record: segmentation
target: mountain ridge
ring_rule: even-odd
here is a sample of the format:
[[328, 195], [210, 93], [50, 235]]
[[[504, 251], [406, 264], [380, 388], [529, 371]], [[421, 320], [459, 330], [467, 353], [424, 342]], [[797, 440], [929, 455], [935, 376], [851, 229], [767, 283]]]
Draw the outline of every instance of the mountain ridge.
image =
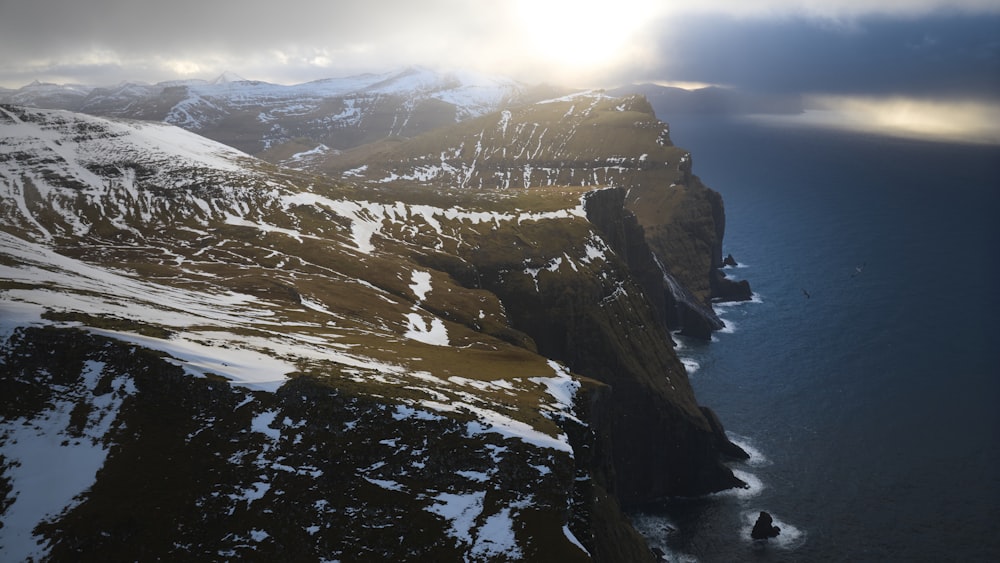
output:
[[[20, 522], [17, 553], [47, 553], [57, 558], [97, 552], [115, 557], [157, 556], [432, 557], [438, 558], [647, 560], [652, 557], [619, 508], [645, 495], [696, 494], [741, 484], [721, 463], [720, 435], [697, 404], [666, 331], [625, 259], [627, 245], [645, 238], [630, 225], [622, 188], [553, 185], [543, 190], [472, 191], [438, 186], [433, 190], [339, 181], [275, 166], [170, 127], [5, 106], [0, 152], [4, 192], [0, 303], [7, 323], [0, 361], [12, 369], [0, 382], [6, 396], [36, 399], [0, 404], [12, 426], [4, 426], [0, 509]], [[24, 527], [23, 486], [10, 454], [11, 444], [34, 440], [14, 426], [67, 441], [52, 454], [83, 446], [81, 435], [106, 453], [92, 484], [69, 504], [38, 513], [38, 527]], [[164, 488], [128, 480], [129, 502], [115, 484], [137, 466]], [[166, 507], [152, 519], [130, 521], [137, 504]], [[146, 408], [181, 425], [164, 428], [142, 414]], [[407, 540], [397, 546], [378, 530], [398, 530]], [[173, 459], [203, 459], [195, 469], [169, 462]], [[290, 521], [272, 517], [295, 506]], [[163, 145], [163, 137], [184, 139], [178, 146]], [[200, 524], [177, 529], [177, 520]], [[372, 524], [358, 527], [357, 513]]]
[[26, 87], [0, 95], [0, 102], [49, 109], [65, 109], [99, 116], [132, 118], [174, 124], [253, 154], [303, 137], [340, 149], [392, 135], [408, 135], [533, 99], [532, 89], [510, 79], [465, 72], [439, 72], [421, 67], [409, 67], [397, 71], [320, 80], [292, 85], [281, 85], [258, 81], [234, 80], [225, 81], [181, 80], [148, 85], [128, 83], [112, 87], [83, 87], [79, 85]]
[[724, 327], [709, 306], [710, 299], [742, 300], [751, 298], [748, 286], [734, 287], [721, 273], [725, 215], [721, 195], [706, 187], [692, 172], [691, 153], [672, 144], [668, 125], [658, 120], [646, 98], [634, 95], [616, 98], [597, 91], [560, 97], [464, 121], [404, 140], [392, 140], [342, 151], [316, 153], [307, 160], [298, 155], [278, 162], [356, 181], [401, 187], [427, 187], [443, 183], [467, 189], [489, 190], [532, 189], [563, 185], [620, 187], [626, 191], [625, 206], [634, 214], [657, 258], [645, 286], [648, 294], [666, 293], [665, 314], [669, 326], [688, 335], [709, 339], [711, 332]]

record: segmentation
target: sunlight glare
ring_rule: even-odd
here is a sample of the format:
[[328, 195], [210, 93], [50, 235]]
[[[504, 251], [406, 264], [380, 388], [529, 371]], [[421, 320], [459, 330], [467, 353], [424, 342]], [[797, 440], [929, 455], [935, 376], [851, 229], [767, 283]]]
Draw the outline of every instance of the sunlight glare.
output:
[[174, 73], [184, 76], [190, 76], [199, 74], [203, 72], [203, 67], [199, 63], [189, 60], [173, 59], [171, 60], [165, 61], [164, 66]]
[[561, 65], [576, 69], [592, 67], [605, 67], [620, 61], [629, 54], [643, 25], [651, 20], [651, 12], [655, 3], [650, 0], [620, 0], [613, 2], [594, 0], [518, 0], [517, 13], [520, 24], [527, 37], [527, 46], [533, 55], [551, 64]]
[[898, 96], [884, 98], [859, 96], [814, 95], [806, 98], [807, 110], [801, 114], [784, 116], [756, 116], [757, 119], [777, 124], [816, 126], [917, 139], [1000, 145], [1000, 104], [978, 101], [916, 99]]

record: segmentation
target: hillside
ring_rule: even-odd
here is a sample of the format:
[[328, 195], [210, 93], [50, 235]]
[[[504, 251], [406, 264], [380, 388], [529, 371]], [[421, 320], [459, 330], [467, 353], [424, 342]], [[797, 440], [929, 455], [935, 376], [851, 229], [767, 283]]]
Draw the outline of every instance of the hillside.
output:
[[2, 475], [0, 479], [0, 559], [94, 560], [255, 558], [295, 560], [423, 559], [640, 561], [652, 557], [619, 509], [621, 503], [708, 492], [741, 484], [722, 463], [730, 445], [710, 412], [698, 406], [668, 334], [625, 258], [635, 240], [622, 190], [575, 186], [503, 191], [353, 184], [277, 167], [173, 126], [11, 106], [0, 108], [0, 326]]
[[625, 207], [634, 215], [644, 239], [658, 260], [651, 264], [630, 264], [670, 327], [704, 339], [723, 326], [709, 306], [710, 299], [750, 299], [750, 286], [731, 283], [721, 274], [725, 213], [721, 197], [692, 174], [692, 155], [671, 143], [668, 125], [658, 119], [643, 96], [609, 97], [599, 91], [567, 96], [471, 119], [409, 139], [391, 139], [304, 162], [282, 162], [338, 177], [401, 188], [448, 185], [470, 190], [508, 190], [557, 186], [618, 187], [625, 192]]
[[283, 155], [313, 149], [331, 153], [391, 136], [406, 137], [539, 98], [541, 90], [499, 77], [463, 72], [442, 73], [419, 67], [412, 67], [392, 72], [326, 79], [295, 85], [281, 85], [224, 75], [212, 81], [191, 80], [147, 84], [125, 83], [108, 88], [34, 83], [17, 90], [0, 91], [0, 103], [51, 109], [63, 109], [100, 116], [129, 118], [170, 123], [254, 155], [269, 149]]

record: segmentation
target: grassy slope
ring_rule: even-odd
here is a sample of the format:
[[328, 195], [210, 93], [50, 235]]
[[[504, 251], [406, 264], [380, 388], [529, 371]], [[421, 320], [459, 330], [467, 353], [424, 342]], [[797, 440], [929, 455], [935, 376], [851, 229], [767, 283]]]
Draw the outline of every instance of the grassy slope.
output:
[[[82, 301], [49, 307], [49, 320], [172, 340], [254, 342], [256, 338], [312, 342], [317, 353], [290, 358], [299, 370], [277, 396], [255, 394], [254, 402], [233, 410], [248, 395], [215, 379], [195, 380], [166, 363], [71, 329], [26, 333], [7, 358], [20, 358], [3, 382], [19, 388], [4, 397], [24, 397], [24, 389], [51, 392], [31, 374], [58, 370], [70, 382], [85, 360], [107, 362], [106, 377], [129, 376], [139, 390], [123, 404], [117, 428], [107, 438], [111, 453], [93, 488], [76, 508], [38, 529], [54, 542], [54, 558], [99, 554], [127, 558], [161, 555], [212, 557], [212, 553], [305, 558], [327, 553], [348, 559], [421, 556], [449, 558], [474, 547], [458, 537], [448, 542], [447, 523], [430, 512], [436, 493], [483, 490], [484, 484], [457, 477], [456, 471], [490, 471], [480, 523], [508, 509], [524, 556], [577, 557], [580, 553], [562, 534], [577, 481], [567, 454], [502, 438], [499, 434], [468, 435], [464, 427], [484, 408], [553, 438], [564, 432], [544, 386], [529, 379], [554, 375], [530, 337], [512, 326], [498, 297], [467, 277], [479, 268], [473, 258], [487, 256], [509, 263], [526, 282], [525, 255], [507, 242], [535, 248], [541, 261], [551, 256], [584, 256], [589, 227], [584, 218], [476, 223], [436, 216], [441, 233], [420, 219], [414, 209], [457, 208], [485, 213], [541, 213], [578, 207], [581, 189], [515, 194], [402, 193], [384, 189], [359, 189], [305, 176], [292, 176], [277, 183], [334, 199], [409, 209], [408, 221], [384, 222], [370, 255], [357, 252], [351, 233], [352, 222], [323, 206], [276, 206], [265, 195], [270, 189], [237, 179], [247, 219], [295, 230], [299, 236], [221, 222], [224, 214], [189, 205], [191, 194], [207, 199], [207, 208], [222, 209], [231, 186], [206, 183], [183, 191], [148, 183], [150, 217], [132, 216], [128, 232], [100, 212], [100, 204], [71, 190], [55, 193], [63, 207], [76, 206], [92, 227], [81, 242], [40, 191], [28, 203], [57, 239], [52, 243], [65, 255], [114, 270], [124, 277], [205, 296], [235, 293], [253, 296], [256, 313], [224, 328], [208, 317], [168, 324], [122, 311], [111, 314], [87, 307], [87, 298], [127, 300], [65, 285], [54, 289], [78, 295]], [[284, 441], [273, 447], [249, 429], [253, 416], [277, 409], [277, 420], [307, 420], [306, 451]], [[434, 346], [405, 338], [404, 316], [413, 310], [446, 323], [451, 346]], [[440, 413], [440, 421], [393, 421], [393, 405], [421, 406], [427, 401], [470, 406]], [[429, 272], [432, 289], [420, 303], [411, 287], [413, 271]], [[257, 481], [271, 483], [270, 491], [254, 502], [236, 500]], [[320, 468], [324, 476], [319, 482], [276, 468], [276, 464], [301, 469]], [[577, 520], [576, 531], [591, 547], [605, 540]], [[10, 280], [2, 289], [30, 293], [43, 288]], [[29, 239], [34, 235], [31, 224], [11, 225], [7, 232]], [[403, 483], [404, 493], [373, 485], [365, 478]], [[322, 514], [306, 508], [326, 498], [336, 509]], [[252, 530], [269, 530], [270, 538], [248, 546]], [[357, 470], [384, 460], [384, 469], [359, 477]], [[43, 351], [51, 347], [67, 349], [54, 363]], [[304, 536], [302, 529], [317, 522], [324, 531]], [[55, 399], [41, 397], [35, 415]], [[377, 447], [384, 440], [397, 440], [395, 449]], [[337, 352], [361, 359], [356, 363], [338, 359]], [[357, 430], [344, 437], [341, 429], [354, 423]], [[8, 255], [3, 262], [19, 268], [18, 260]], [[86, 393], [69, 397], [84, 406]], [[605, 521], [601, 530], [624, 525]], [[497, 447], [510, 452], [496, 460]]]
[[667, 126], [657, 119], [647, 101], [640, 97], [616, 99], [596, 96], [580, 96], [559, 101], [536, 104], [471, 120], [405, 140], [391, 138], [329, 156], [317, 170], [336, 176], [347, 173], [349, 178], [406, 186], [421, 185], [492, 189], [577, 185], [622, 187], [628, 191], [627, 205], [647, 232], [649, 244], [676, 277], [700, 299], [707, 302], [710, 293], [709, 272], [718, 265], [724, 219], [721, 199], [691, 174], [691, 157], [684, 149], [671, 145]]

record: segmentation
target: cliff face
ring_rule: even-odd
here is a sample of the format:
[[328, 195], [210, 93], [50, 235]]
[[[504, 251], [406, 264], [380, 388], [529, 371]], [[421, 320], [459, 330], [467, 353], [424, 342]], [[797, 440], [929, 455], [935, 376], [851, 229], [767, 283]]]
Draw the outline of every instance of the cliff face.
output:
[[[563, 186], [616, 187], [623, 189], [625, 206], [634, 214], [637, 225], [642, 228], [647, 244], [659, 261], [659, 267], [633, 271], [646, 284], [658, 282], [652, 278], [670, 277], [672, 290], [666, 296], [648, 295], [672, 329], [704, 339], [723, 326], [708, 304], [713, 297], [734, 297], [716, 271], [722, 266], [722, 244], [725, 228], [725, 214], [721, 196], [693, 176], [691, 154], [671, 143], [668, 126], [656, 118], [649, 103], [639, 95], [613, 99], [596, 93], [548, 101], [474, 119], [410, 139], [398, 139], [337, 154], [311, 164], [315, 170], [360, 181], [404, 188], [447, 186], [470, 190], [501, 190]], [[624, 228], [635, 230], [636, 224]]]
[[[276, 168], [172, 129], [19, 108], [1, 108], [6, 136], [0, 139], [0, 337], [1, 510], [7, 523], [1, 556], [73, 558], [95, 552], [122, 559], [246, 557], [308, 559], [642, 560], [650, 556], [620, 507], [668, 495], [695, 495], [741, 484], [720, 461], [740, 452], [728, 443], [717, 418], [698, 405], [666, 330], [679, 298], [697, 302], [659, 258], [639, 214], [625, 209], [638, 187], [550, 186], [543, 190], [470, 190], [439, 184], [428, 190], [403, 181], [350, 185]], [[622, 141], [654, 131], [653, 146], [683, 157], [662, 139], [662, 125], [638, 127], [639, 100], [597, 111], [604, 98], [571, 123], [596, 135], [607, 127]], [[51, 465], [31, 461], [72, 458], [92, 465], [58, 503], [34, 513], [26, 474]], [[614, 167], [583, 145], [561, 155], [574, 163], [556, 174], [620, 179], [647, 169], [684, 178], [685, 170], [623, 156]], [[664, 189], [696, 223], [718, 236], [718, 217], [696, 218], [708, 191]], [[20, 444], [52, 444], [47, 457], [33, 458]], [[570, 135], [560, 150], [584, 140]]]
[[[696, 495], [742, 485], [722, 463], [718, 444], [729, 441], [713, 429], [698, 406], [683, 367], [674, 353], [659, 310], [647, 296], [664, 296], [667, 290], [633, 215], [622, 207], [623, 192], [610, 188], [585, 195], [585, 204], [588, 220], [598, 228], [601, 239], [583, 236], [566, 239], [542, 225], [522, 225], [515, 231], [498, 230], [491, 237], [490, 250], [462, 254], [475, 268], [479, 286], [496, 295], [504, 304], [512, 327], [530, 336], [541, 355], [560, 360], [576, 372], [609, 385], [610, 434], [615, 476], [611, 489], [625, 505], [673, 495]], [[565, 265], [563, 256], [590, 255], [601, 268], [595, 271], [592, 264]], [[647, 272], [645, 286], [641, 276], [630, 275], [633, 271]]]
[[[652, 326], [619, 323], [619, 329], [637, 329], [654, 340], [648, 344], [664, 351], [663, 363], [631, 365], [616, 356], [613, 365], [596, 369], [620, 396], [620, 408], [629, 409], [646, 401], [648, 407], [619, 415], [614, 424], [616, 449], [623, 455], [618, 464], [620, 479], [619, 491], [624, 503], [642, 502], [653, 491], [655, 496], [690, 496], [743, 485], [720, 461], [726, 456], [745, 457], [743, 452], [730, 443], [717, 419], [707, 413], [705, 407], [698, 408], [698, 415], [691, 408], [696, 400], [683, 368], [672, 350], [663, 346], [661, 339], [669, 336], [657, 330], [664, 325]], [[654, 314], [661, 310], [658, 306], [660, 296], [669, 304], [675, 290], [646, 242], [642, 227], [638, 225], [634, 215], [622, 206], [624, 195], [619, 188], [590, 193], [587, 199], [588, 218], [603, 232], [624, 232], [624, 238], [608, 237], [618, 257], [624, 257]], [[651, 452], [660, 452], [653, 466], [665, 471], [653, 470], [647, 465]], [[624, 340], [636, 343], [640, 336], [626, 332]], [[650, 370], [643, 376], [632, 376], [634, 368]], [[647, 358], [649, 355], [632, 355], [631, 351], [625, 351], [626, 358]], [[643, 435], [643, 429], [652, 429], [653, 439]], [[600, 352], [591, 358], [595, 363], [605, 356]], [[676, 448], [685, 453], [679, 456], [665, 445]], [[581, 374], [591, 372], [581, 367]], [[636, 457], [629, 460], [629, 452]], [[584, 365], [595, 365], [585, 360]]]

